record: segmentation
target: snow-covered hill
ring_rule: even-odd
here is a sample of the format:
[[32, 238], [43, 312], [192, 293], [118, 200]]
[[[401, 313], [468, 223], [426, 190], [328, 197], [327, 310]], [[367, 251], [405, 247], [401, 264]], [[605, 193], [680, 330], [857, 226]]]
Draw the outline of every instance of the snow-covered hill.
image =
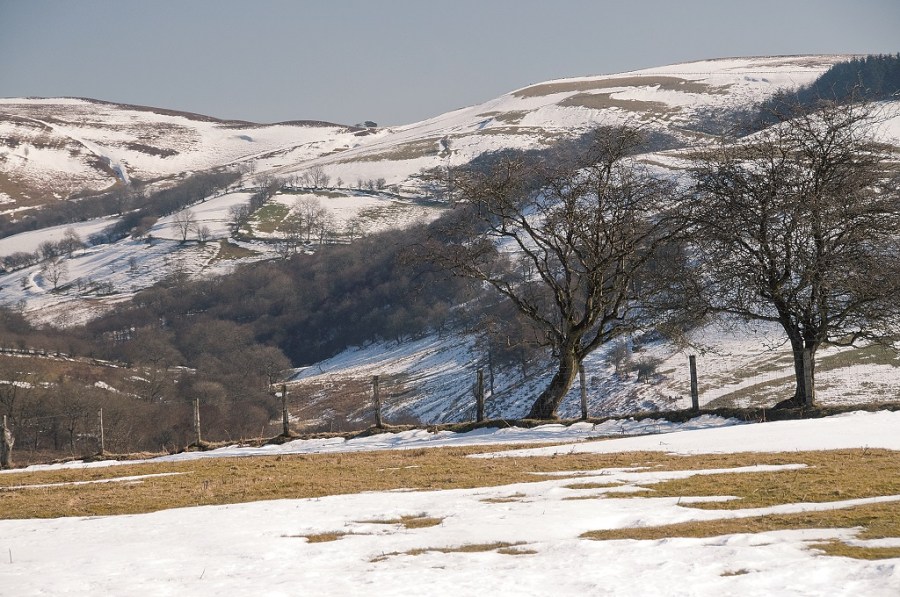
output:
[[14, 99], [0, 99], [0, 196], [8, 211], [67, 197], [75, 193], [97, 191], [135, 179], [148, 181], [260, 159], [272, 160], [274, 154], [285, 155], [293, 164], [355, 145], [364, 130], [325, 123], [301, 122], [266, 125], [229, 121], [153, 108], [145, 108], [79, 99]]
[[388, 184], [413, 185], [418, 171], [440, 165], [463, 163], [485, 151], [509, 147], [535, 147], [598, 125], [629, 121], [669, 133], [684, 142], [703, 138], [698, 125], [755, 102], [782, 88], [793, 88], [810, 82], [846, 56], [803, 56], [710, 60], [610, 75], [549, 81], [522, 88], [495, 99], [406, 126], [368, 129], [304, 121], [270, 125], [218, 120], [204, 116], [80, 99], [0, 99], [0, 200], [7, 204], [5, 212], [86, 191], [96, 191], [132, 179], [151, 180], [241, 163], [253, 164], [253, 170], [285, 176], [302, 171], [314, 163], [323, 165], [334, 180], [340, 177], [348, 183], [384, 177]]
[[[0, 215], [15, 219], [28, 208], [53, 209], [53, 202], [83, 191], [95, 191], [140, 180], [163, 185], [187, 173], [230, 167], [243, 174], [238, 188], [190, 207], [210, 236], [206, 243], [180, 242], [171, 216], [161, 218], [150, 232], [152, 242], [128, 239], [81, 250], [64, 259], [66, 272], [56, 289], [38, 263], [0, 277], [0, 302], [19, 305], [36, 321], [63, 326], [83, 321], [176, 271], [197, 275], [227, 271], [234, 263], [273, 258], [277, 225], [300, 197], [317, 198], [328, 212], [339, 237], [352, 224], [372, 231], [434, 217], [442, 208], [427, 201], [430, 190], [421, 175], [426, 170], [464, 164], [480, 154], [498, 149], [540, 147], [604, 124], [631, 123], [666, 136], [673, 147], [699, 147], [716, 139], [712, 133], [729, 125], [734, 115], [781, 89], [808, 84], [845, 56], [793, 56], [709, 60], [616, 74], [549, 81], [527, 86], [486, 102], [401, 127], [365, 128], [306, 122], [260, 125], [168, 111], [77, 99], [0, 99]], [[783, 397], [791, 379], [790, 363], [773, 330], [747, 330], [739, 325], [726, 332], [705, 329], [694, 347], [677, 347], [661, 340], [643, 345], [631, 358], [654, 363], [654, 375], [643, 380], [614, 374], [610, 355], [601, 351], [588, 360], [588, 392], [592, 415], [610, 414], [642, 409], [686, 406], [688, 352], [699, 352], [702, 403], [757, 404]], [[389, 416], [411, 416], [427, 422], [470, 418], [473, 371], [484, 362], [470, 338], [432, 337], [398, 347], [383, 345], [350, 351], [298, 374], [296, 383], [321, 398], [338, 385], [364, 387], [369, 375], [386, 375], [395, 385], [387, 405]], [[896, 398], [899, 386], [896, 360], [882, 354], [848, 351], [825, 355], [823, 401]], [[247, 201], [259, 180], [275, 177], [293, 184], [314, 166], [330, 177], [329, 189], [295, 189], [277, 194], [254, 224], [255, 241], [225, 244], [233, 234], [229, 209]], [[495, 372], [488, 416], [519, 416], [546, 379], [509, 370]], [[0, 240], [0, 256], [37, 249], [42, 241], [60, 239], [71, 227], [83, 240], [117, 220], [111, 217], [25, 233]], [[886, 105], [882, 139], [900, 146], [900, 102]], [[659, 166], [677, 164], [677, 149], [644, 157]], [[343, 411], [357, 419], [366, 417], [366, 405], [358, 399]], [[579, 413], [576, 388], [561, 409], [563, 416]], [[379, 190], [365, 189], [370, 181], [380, 181]]]
[[[434, 216], [435, 209], [414, 202], [430, 194], [420, 175], [425, 170], [462, 164], [485, 152], [505, 148], [540, 147], [600, 125], [629, 122], [664, 134], [678, 145], [699, 145], [711, 139], [704, 131], [727, 122], [729, 114], [782, 89], [807, 84], [845, 56], [796, 56], [711, 60], [609, 75], [550, 81], [529, 86], [486, 102], [405, 126], [378, 129], [305, 122], [259, 125], [149, 108], [78, 99], [0, 99], [0, 215], [14, 220], [29, 208], [53, 209], [53, 202], [77, 193], [97, 191], [137, 180], [165, 183], [187, 173], [227, 167], [243, 172], [243, 188], [265, 178], [293, 181], [314, 166], [320, 167], [339, 191], [322, 193], [319, 198], [333, 216], [338, 229], [355, 217], [370, 231]], [[172, 243], [171, 217], [158, 222], [150, 234], [161, 241], [153, 251], [130, 240], [89, 250], [90, 259], [79, 253], [67, 272], [69, 281], [86, 280], [103, 284], [111, 294], [124, 295], [162, 278], [175, 267], [193, 272], [207, 271], [215, 254], [190, 244]], [[7, 277], [1, 285], [0, 301], [21, 304], [47, 321], [53, 320], [52, 304], [83, 303], [85, 297], [69, 292], [49, 296], [36, 266]], [[214, 240], [230, 236], [228, 208], [249, 197], [241, 191], [205, 202], [200, 213]], [[41, 242], [62, 237], [68, 225], [0, 239], [0, 257], [19, 251], [34, 251]], [[73, 224], [82, 240], [114, 222], [112, 218]], [[109, 301], [90, 298], [86, 310], [64, 310], [75, 321], [89, 317], [95, 305]], [[387, 193], [359, 192], [371, 181], [379, 181]], [[288, 209], [297, 195], [280, 195], [274, 199]], [[249, 248], [263, 255], [273, 249], [264, 245]], [[666, 156], [652, 156], [657, 163], [670, 163]], [[148, 269], [155, 275], [130, 275]]]

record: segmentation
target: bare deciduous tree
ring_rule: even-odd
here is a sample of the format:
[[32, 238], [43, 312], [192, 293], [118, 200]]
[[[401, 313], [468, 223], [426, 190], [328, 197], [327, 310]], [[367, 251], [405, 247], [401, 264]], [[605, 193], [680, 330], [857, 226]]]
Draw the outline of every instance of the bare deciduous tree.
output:
[[172, 225], [181, 237], [181, 241], [182, 243], [186, 242], [189, 235], [197, 227], [197, 221], [194, 212], [189, 209], [185, 209], [175, 214]]
[[304, 220], [301, 213], [294, 211], [286, 217], [280, 226], [282, 236], [276, 244], [276, 251], [284, 260], [296, 254], [303, 241], [304, 229]]
[[53, 290], [57, 289], [60, 282], [68, 276], [68, 268], [67, 263], [58, 257], [53, 257], [45, 262], [41, 269], [41, 273], [47, 280], [51, 282], [53, 286]]
[[198, 225], [196, 228], [196, 232], [197, 238], [199, 243], [203, 244], [207, 242], [212, 237], [212, 232], [208, 225]]
[[229, 216], [234, 233], [239, 232], [241, 228], [245, 226], [249, 221], [251, 213], [250, 206], [243, 202], [242, 204], [234, 205], [229, 208]]
[[[573, 382], [583, 359], [598, 347], [647, 323], [642, 294], [651, 292], [649, 284], [643, 284], [643, 293], [636, 283], [645, 266], [671, 234], [661, 210], [664, 198], [672, 195], [671, 185], [649, 174], [629, 158], [639, 145], [640, 135], [630, 128], [600, 128], [587, 155], [549, 160], [504, 157], [487, 169], [460, 171], [457, 180], [460, 195], [482, 227], [476, 237], [458, 238], [448, 245], [443, 243], [434, 251], [434, 259], [457, 274], [482, 281], [510, 300], [541, 332], [556, 358], [556, 372], [547, 388], [537, 398], [527, 416], [540, 419], [552, 418]], [[445, 237], [452, 238], [455, 232], [446, 230]]]
[[59, 251], [69, 257], [71, 257], [74, 252], [85, 247], [84, 243], [74, 228], [70, 227], [66, 229], [66, 230], [62, 239], [57, 244]]
[[896, 181], [886, 181], [884, 157], [871, 136], [872, 110], [859, 104], [839, 105], [823, 105], [822, 110], [780, 123], [742, 142], [725, 145], [706, 155], [694, 173], [698, 200], [693, 215], [695, 256], [703, 293], [709, 308], [743, 318], [780, 323], [793, 351], [797, 389], [789, 404], [814, 403], [814, 355], [824, 345], [850, 345], [861, 340], [887, 340], [896, 337], [900, 287], [900, 198]]
[[310, 243], [313, 236], [322, 224], [328, 212], [323, 208], [318, 198], [308, 196], [299, 198], [294, 204], [293, 208], [293, 212], [299, 216], [306, 236], [305, 242]]
[[319, 165], [315, 165], [306, 172], [306, 177], [310, 185], [314, 188], [322, 188], [327, 187], [330, 181], [330, 177], [325, 172], [324, 168]]
[[364, 224], [362, 220], [358, 217], [354, 217], [347, 220], [344, 227], [344, 234], [349, 242], [352, 242], [357, 239], [362, 237], [365, 233]]

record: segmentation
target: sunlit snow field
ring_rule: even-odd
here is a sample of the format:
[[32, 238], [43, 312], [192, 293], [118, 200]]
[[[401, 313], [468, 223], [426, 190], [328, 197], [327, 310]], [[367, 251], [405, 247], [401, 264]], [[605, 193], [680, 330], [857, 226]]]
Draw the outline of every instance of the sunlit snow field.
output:
[[[740, 510], [706, 510], [683, 507], [681, 498], [616, 498], [637, 484], [716, 471], [659, 471], [631, 468], [581, 472], [578, 481], [602, 483], [588, 492], [601, 499], [566, 499], [584, 495], [586, 490], [570, 488], [572, 478], [536, 477], [535, 482], [485, 488], [432, 491], [397, 491], [178, 509], [143, 515], [0, 521], [0, 595], [116, 595], [347, 595], [368, 593], [383, 595], [815, 595], [892, 596], [900, 593], [900, 558], [868, 561], [821, 555], [811, 544], [834, 538], [855, 542], [853, 529], [810, 529], [687, 539], [590, 541], [579, 537], [584, 531], [850, 507], [871, 502], [897, 503], [900, 495], [814, 504], [795, 504]], [[830, 418], [743, 425], [707, 419], [689, 424], [692, 429], [595, 442], [579, 442], [482, 457], [518, 459], [549, 452], [655, 450], [687, 454], [761, 450], [785, 452], [860, 447], [900, 450], [900, 412], [857, 413]], [[327, 450], [388, 449], [505, 441], [517, 442], [580, 439], [603, 430], [583, 424], [567, 429], [559, 426], [440, 435], [430, 441], [415, 432], [342, 442], [292, 442], [266, 453], [306, 453]], [[378, 522], [407, 516], [441, 519], [434, 527], [412, 528]], [[801, 465], [744, 467], [743, 472], [786, 471]], [[345, 533], [338, 541], [312, 542], [305, 537], [322, 533]], [[897, 545], [895, 538], [860, 542], [870, 546]], [[483, 551], [459, 551], [465, 545], [496, 545]], [[242, 450], [233, 448], [211, 455], [238, 456]], [[139, 477], [121, 481], [140, 484]]]

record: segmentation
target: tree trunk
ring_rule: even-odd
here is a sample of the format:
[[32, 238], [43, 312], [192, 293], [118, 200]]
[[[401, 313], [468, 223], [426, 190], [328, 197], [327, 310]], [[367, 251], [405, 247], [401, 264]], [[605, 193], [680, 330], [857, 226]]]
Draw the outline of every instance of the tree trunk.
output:
[[532, 407], [526, 418], [531, 419], [555, 419], [558, 407], [577, 377], [580, 361], [576, 356], [574, 349], [562, 349], [559, 359], [559, 368], [548, 386], [539, 396]]
[[[813, 406], [815, 393], [815, 355], [818, 345], [806, 346], [802, 342], [792, 342], [792, 354], [794, 362], [796, 388], [794, 396], [789, 400], [790, 406], [799, 407], [804, 406]], [[809, 363], [808, 375], [804, 363], [804, 353], [808, 353]], [[814, 399], [807, 404], [807, 394]]]

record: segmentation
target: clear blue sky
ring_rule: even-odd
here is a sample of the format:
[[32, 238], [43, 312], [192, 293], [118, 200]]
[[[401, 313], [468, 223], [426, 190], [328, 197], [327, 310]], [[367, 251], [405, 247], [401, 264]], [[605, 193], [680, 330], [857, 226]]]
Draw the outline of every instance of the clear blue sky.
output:
[[561, 77], [608, 73], [714, 57], [818, 53], [895, 53], [900, 51], [900, 0], [446, 0], [437, 3], [430, 0], [0, 0], [0, 97], [41, 96], [76, 96], [186, 110], [219, 117], [269, 122], [297, 119], [316, 119], [350, 124], [371, 119], [382, 125], [408, 123], [486, 100], [530, 83]]

